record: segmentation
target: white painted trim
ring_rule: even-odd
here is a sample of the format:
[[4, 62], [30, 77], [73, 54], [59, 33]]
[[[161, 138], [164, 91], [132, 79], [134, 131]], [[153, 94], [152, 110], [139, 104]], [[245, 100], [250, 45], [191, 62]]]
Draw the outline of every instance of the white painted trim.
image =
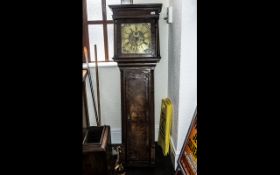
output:
[[111, 128], [111, 140], [112, 144], [120, 144], [121, 142], [121, 128]]
[[175, 148], [173, 139], [171, 136], [170, 141], [170, 158], [172, 162], [174, 170], [176, 170], [177, 166], [177, 161], [179, 157], [180, 153], [180, 151], [177, 151]]
[[159, 124], [156, 124], [155, 127], [155, 140], [157, 143], [158, 139], [159, 127]]
[[[115, 62], [98, 62], [98, 67], [117, 67], [117, 63]], [[89, 67], [95, 67], [95, 63], [89, 63]], [[87, 64], [85, 63], [83, 63], [82, 67], [83, 65], [83, 69], [87, 68]]]

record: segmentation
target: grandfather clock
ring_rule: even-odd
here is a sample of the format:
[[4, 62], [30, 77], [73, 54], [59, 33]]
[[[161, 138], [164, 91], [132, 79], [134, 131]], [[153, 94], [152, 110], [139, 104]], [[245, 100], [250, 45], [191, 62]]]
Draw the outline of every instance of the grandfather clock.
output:
[[154, 123], [154, 70], [156, 63], [160, 60], [159, 39], [159, 31], [158, 24], [159, 14], [161, 10], [162, 4], [130, 4], [126, 5], [109, 5], [113, 12], [114, 30], [114, 55], [113, 60], [117, 62], [121, 73], [121, 98], [122, 120], [122, 145], [124, 152], [124, 162], [126, 166], [153, 166], [155, 162]]

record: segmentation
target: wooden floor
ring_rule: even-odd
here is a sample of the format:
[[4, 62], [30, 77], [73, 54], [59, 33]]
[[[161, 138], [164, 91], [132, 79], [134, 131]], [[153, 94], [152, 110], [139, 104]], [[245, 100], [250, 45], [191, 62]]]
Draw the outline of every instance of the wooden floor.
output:
[[126, 175], [174, 175], [175, 173], [174, 169], [171, 162], [169, 155], [168, 155], [165, 157], [163, 156], [161, 148], [156, 144], [156, 166], [152, 168], [132, 168], [126, 169]]

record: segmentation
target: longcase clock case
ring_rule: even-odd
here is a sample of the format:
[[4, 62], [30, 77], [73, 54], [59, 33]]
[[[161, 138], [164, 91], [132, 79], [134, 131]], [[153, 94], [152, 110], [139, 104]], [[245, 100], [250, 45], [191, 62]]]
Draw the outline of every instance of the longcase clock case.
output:
[[122, 145], [124, 162], [126, 166], [153, 166], [155, 163], [154, 112], [154, 70], [156, 63], [160, 60], [159, 39], [159, 31], [158, 24], [159, 14], [161, 10], [162, 4], [130, 4], [128, 5], [109, 5], [113, 12], [114, 30], [114, 55], [113, 60], [117, 62], [121, 73], [121, 97], [122, 119]]

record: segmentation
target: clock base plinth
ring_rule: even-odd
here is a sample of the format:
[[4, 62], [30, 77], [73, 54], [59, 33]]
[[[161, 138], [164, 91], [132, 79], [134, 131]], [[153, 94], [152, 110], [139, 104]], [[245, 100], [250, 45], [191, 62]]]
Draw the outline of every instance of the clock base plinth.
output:
[[151, 152], [151, 160], [149, 161], [139, 161], [125, 160], [125, 156], [126, 152], [125, 151], [125, 147], [123, 143], [121, 146], [122, 151], [120, 155], [120, 159], [124, 166], [125, 167], [155, 167], [155, 143], [150, 147], [152, 147]]

